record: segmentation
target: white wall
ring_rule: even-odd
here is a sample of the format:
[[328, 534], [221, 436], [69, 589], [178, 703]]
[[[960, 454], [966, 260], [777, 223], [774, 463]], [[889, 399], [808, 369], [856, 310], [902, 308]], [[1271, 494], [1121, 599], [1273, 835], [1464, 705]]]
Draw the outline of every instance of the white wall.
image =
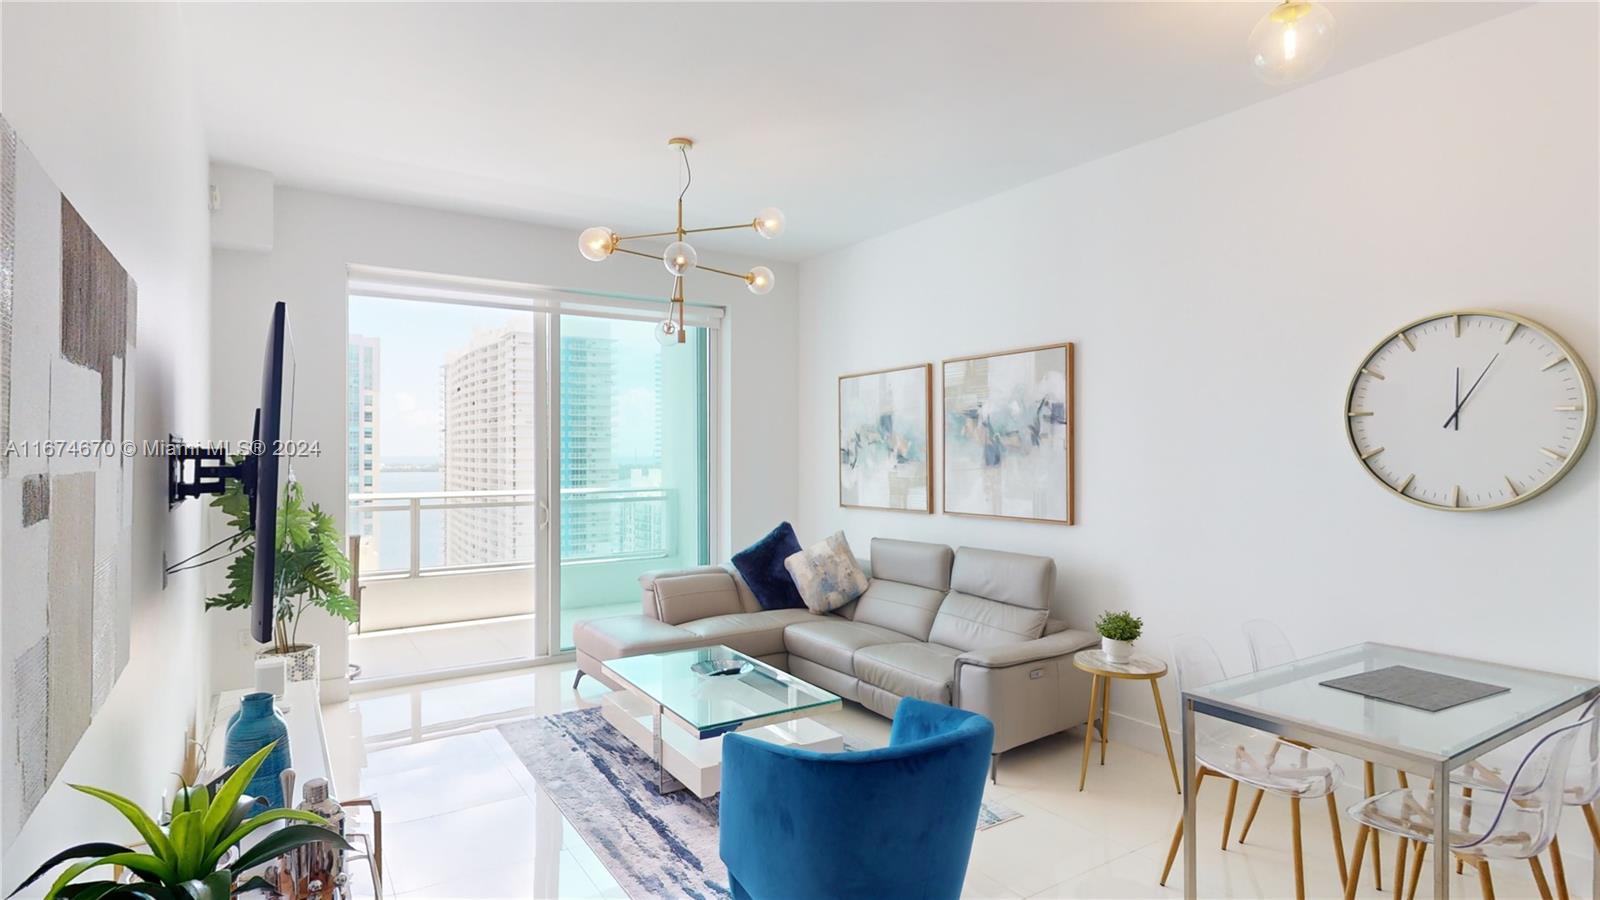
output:
[[[164, 4], [93, 5], [5, 3], [0, 9], [4, 41], [0, 111], [139, 285], [135, 439], [152, 442], [174, 432], [199, 440], [208, 433], [208, 245], [205, 191], [207, 159], [191, 74], [186, 66], [180, 8]], [[161, 588], [161, 553], [183, 556], [200, 548], [200, 507], [195, 502], [168, 513], [165, 466], [160, 459], [141, 459], [134, 471], [134, 590], [130, 661], [120, 680], [31, 819], [5, 853], [0, 881], [7, 891], [45, 858], [69, 844], [91, 839], [133, 839], [120, 817], [103, 804], [68, 789], [67, 782], [91, 783], [117, 791], [153, 809], [184, 758], [186, 733], [209, 692], [206, 631], [202, 626], [200, 579], [189, 572]]]
[[[213, 418], [220, 432], [246, 434], [259, 390], [259, 354], [272, 302], [286, 300], [297, 360], [296, 439], [322, 438], [323, 456], [299, 461], [295, 468], [309, 496], [344, 518], [344, 399], [347, 265], [363, 264], [573, 288], [665, 297], [671, 279], [659, 264], [621, 256], [597, 266], [579, 256], [575, 231], [279, 187], [276, 193], [272, 248], [268, 253], [217, 249], [213, 258], [213, 335], [218, 347], [213, 376]], [[732, 426], [723, 428], [723, 543], [742, 548], [795, 509], [796, 433], [794, 381], [795, 267], [770, 263], [779, 284], [765, 297], [752, 296], [741, 283], [708, 273], [689, 279], [690, 300], [727, 306], [723, 346], [723, 411]], [[323, 676], [341, 676], [349, 659], [342, 628], [325, 615], [312, 626], [314, 640], [323, 645]], [[219, 688], [244, 684], [250, 677], [248, 658], [219, 651], [213, 675]], [[218, 648], [237, 648], [244, 616], [213, 614], [211, 625]], [[761, 261], [707, 250], [706, 263], [737, 270]], [[760, 252], [762, 241], [752, 237], [751, 252]], [[726, 545], [712, 555], [726, 558]]]
[[[1592, 367], [1600, 365], [1597, 331], [1597, 11], [1587, 3], [1532, 8], [801, 265], [799, 519], [803, 543], [842, 527], [862, 553], [874, 534], [1051, 555], [1059, 565], [1055, 612], [1086, 628], [1100, 609], [1128, 607], [1147, 621], [1143, 648], [1163, 653], [1172, 635], [1194, 631], [1212, 639], [1233, 671], [1247, 665], [1238, 625], [1259, 615], [1278, 620], [1303, 653], [1374, 639], [1591, 676], [1600, 674], [1597, 449], [1546, 496], [1502, 512], [1454, 515], [1413, 507], [1376, 487], [1351, 455], [1343, 433], [1342, 396], [1353, 369], [1375, 341], [1409, 319], [1451, 307], [1488, 306], [1525, 314], [1563, 334]], [[1077, 341], [1079, 526], [1065, 527], [840, 509], [836, 497], [836, 375], [1057, 340]], [[1130, 691], [1113, 705], [1122, 716], [1152, 720], [1148, 696]]]

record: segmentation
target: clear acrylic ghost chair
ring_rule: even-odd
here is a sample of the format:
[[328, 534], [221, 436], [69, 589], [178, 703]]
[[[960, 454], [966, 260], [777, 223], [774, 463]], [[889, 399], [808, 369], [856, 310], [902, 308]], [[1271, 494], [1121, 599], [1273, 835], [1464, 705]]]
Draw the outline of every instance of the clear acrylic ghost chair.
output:
[[[1490, 860], [1527, 859], [1542, 898], [1551, 900], [1551, 893], [1538, 858], [1557, 833], [1568, 769], [1575, 743], [1592, 744], [1600, 739], [1600, 719], [1592, 717], [1550, 732], [1539, 738], [1516, 768], [1505, 791], [1478, 790], [1472, 797], [1456, 795], [1450, 798], [1447, 839], [1450, 852], [1476, 867], [1485, 899], [1493, 900], [1494, 895], [1489, 866]], [[1352, 806], [1347, 812], [1361, 824], [1355, 842], [1351, 867], [1358, 869], [1369, 835], [1383, 831], [1414, 842], [1420, 854], [1435, 837], [1434, 795], [1432, 789], [1403, 788], [1377, 795]], [[1405, 845], [1402, 841], [1396, 881], [1403, 870]], [[1346, 900], [1354, 898], [1354, 880], [1347, 885]]]
[[[1242, 627], [1248, 647], [1254, 672], [1294, 662], [1299, 657], [1292, 643], [1284, 632], [1273, 622], [1262, 618], [1246, 621]], [[1341, 855], [1341, 877], [1347, 877], [1342, 861], [1343, 852], [1337, 801], [1331, 794], [1328, 799], [1331, 827]], [[1258, 790], [1252, 800], [1242, 825], [1237, 841], [1244, 844], [1265, 792]], [[1376, 774], [1374, 764], [1363, 760], [1363, 796], [1371, 797], [1376, 793]], [[1375, 837], [1372, 842], [1372, 873], [1374, 889], [1382, 891], [1381, 870], [1381, 849]], [[1406, 772], [1397, 772], [1401, 787], [1408, 787]], [[1232, 796], [1226, 810], [1226, 821], [1231, 821], [1233, 813]]]
[[[1564, 805], [1582, 807], [1596, 850], [1600, 852], [1600, 820], [1593, 805], [1600, 797], [1600, 729], [1585, 736], [1581, 735], [1570, 756], [1562, 798]], [[1452, 779], [1452, 785], [1463, 784], [1469, 797], [1472, 791], [1503, 791], [1529, 748], [1544, 733], [1536, 732], [1497, 748], [1489, 754], [1467, 763]], [[1549, 849], [1552, 866], [1552, 875], [1559, 900], [1568, 900], [1568, 892], [1559, 841], [1552, 837]], [[1600, 697], [1581, 709], [1576, 718], [1580, 721], [1600, 714]]]
[[[1198, 772], [1193, 788], [1196, 802], [1200, 788], [1206, 777], [1218, 777], [1230, 780], [1230, 800], [1242, 783], [1290, 800], [1293, 857], [1297, 898], [1305, 898], [1300, 821], [1300, 802], [1329, 796], [1343, 775], [1337, 763], [1310, 748], [1286, 742], [1259, 730], [1202, 716], [1196, 718], [1195, 751]], [[1226, 679], [1226, 673], [1210, 644], [1198, 636], [1181, 636], [1173, 641], [1172, 654], [1180, 692]], [[1184, 836], [1181, 816], [1172, 839], [1159, 883], [1165, 885]], [[1335, 836], [1335, 851], [1343, 874], [1343, 850]]]

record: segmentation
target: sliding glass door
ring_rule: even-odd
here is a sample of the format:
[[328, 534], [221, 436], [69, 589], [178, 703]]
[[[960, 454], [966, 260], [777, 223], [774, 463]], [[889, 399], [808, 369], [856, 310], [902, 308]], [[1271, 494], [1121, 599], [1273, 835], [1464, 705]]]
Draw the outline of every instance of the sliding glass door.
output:
[[640, 604], [639, 574], [647, 571], [705, 564], [709, 558], [709, 405], [711, 333], [691, 326], [686, 343], [658, 343], [654, 322], [579, 315], [559, 315], [552, 330], [552, 358], [555, 368], [555, 475], [559, 488], [557, 606], [551, 638], [554, 652], [571, 650], [573, 624], [587, 618], [638, 612]]

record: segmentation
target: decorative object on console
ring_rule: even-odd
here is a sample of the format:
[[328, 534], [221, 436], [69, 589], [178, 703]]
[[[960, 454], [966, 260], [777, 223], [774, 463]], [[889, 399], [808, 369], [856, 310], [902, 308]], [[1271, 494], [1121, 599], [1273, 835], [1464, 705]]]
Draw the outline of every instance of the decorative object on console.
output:
[[275, 749], [261, 764], [255, 777], [249, 784], [250, 794], [265, 799], [270, 807], [283, 807], [290, 798], [285, 797], [279, 776], [291, 766], [291, 750], [287, 735], [287, 725], [274, 707], [274, 695], [264, 692], [252, 692], [243, 697], [240, 707], [229, 720], [224, 765], [234, 766], [258, 753], [263, 747], [271, 746]]
[[839, 608], [859, 598], [868, 589], [869, 581], [850, 548], [844, 533], [840, 531], [822, 541], [786, 558], [785, 564], [807, 608], [813, 613], [822, 614]]
[[1096, 620], [1096, 629], [1102, 639], [1102, 650], [1109, 661], [1115, 663], [1125, 663], [1131, 659], [1134, 651], [1133, 644], [1142, 633], [1142, 619], [1133, 615], [1128, 611], [1114, 612], [1107, 610]]
[[1301, 0], [1285, 0], [1259, 20], [1249, 36], [1251, 68], [1262, 81], [1274, 85], [1283, 85], [1308, 78], [1322, 68], [1334, 52], [1335, 20], [1327, 8], [1318, 3]]
[[1550, 330], [1522, 316], [1489, 310], [1464, 309], [1428, 316], [1409, 323], [1384, 337], [1359, 364], [1346, 393], [1345, 422], [1350, 447], [1369, 474], [1389, 491], [1422, 507], [1451, 511], [1502, 509], [1533, 498], [1551, 487], [1575, 466], [1588, 444], [1594, 427], [1594, 386], [1590, 374], [1572, 347]]
[[933, 513], [930, 463], [931, 441], [931, 363], [915, 366], [839, 376], [838, 382], [839, 504], [845, 507], [878, 508]]
[[0, 759], [0, 849], [9, 846], [57, 776], [126, 665], [129, 653], [132, 582], [133, 459], [119, 449], [134, 438], [136, 295], [134, 280], [46, 173], [6, 120], [0, 117], [0, 446], [16, 449], [0, 455], [0, 593], [5, 599], [5, 636], [0, 675], [4, 683]]
[[1074, 344], [1065, 343], [943, 361], [944, 402], [943, 509], [948, 514], [995, 517], [1070, 524], [1075, 521], [1074, 450]]
[[784, 521], [750, 547], [732, 556], [731, 562], [743, 578], [760, 605], [767, 610], [791, 608], [805, 608], [805, 604], [784, 562], [802, 549], [790, 523]]
[[[674, 279], [668, 314], [657, 329], [657, 339], [663, 343], [684, 343], [687, 337], [684, 316], [684, 277], [690, 270], [699, 269], [743, 280], [752, 294], [763, 295], [771, 291], [774, 283], [773, 271], [764, 266], [757, 266], [742, 274], [699, 264], [697, 250], [685, 240], [691, 234], [751, 228], [765, 238], [775, 238], [784, 230], [785, 222], [782, 212], [772, 207], [762, 209], [752, 221], [721, 226], [685, 228], [683, 198], [692, 183], [692, 173], [686, 153], [695, 145], [689, 137], [672, 137], [667, 144], [679, 153], [682, 160], [683, 182], [677, 201], [676, 226], [673, 230], [643, 234], [619, 235], [607, 227], [597, 226], [586, 229], [579, 236], [579, 252], [590, 261], [602, 261], [617, 253], [661, 260]], [[627, 240], [674, 237], [660, 255], [625, 248], [620, 245]]]
[[[277, 555], [277, 589], [275, 593], [273, 645], [259, 655], [282, 657], [289, 683], [320, 679], [318, 646], [298, 643], [298, 623], [305, 612], [315, 607], [353, 624], [359, 609], [343, 589], [351, 573], [350, 563], [341, 548], [343, 538], [332, 517], [313, 502], [307, 507], [299, 481], [289, 481], [278, 511], [278, 529], [282, 544]], [[253, 520], [248, 499], [239, 481], [230, 481], [225, 492], [214, 498], [211, 505], [224, 511], [235, 533], [229, 542], [230, 549], [241, 548], [228, 566], [228, 591], [206, 599], [206, 608], [238, 609], [251, 607], [255, 552]]]
[[[46, 861], [15, 889], [16, 894], [65, 861], [78, 860], [62, 870], [45, 896], [47, 900], [70, 893], [83, 896], [102, 896], [117, 884], [113, 880], [77, 881], [80, 876], [107, 865], [131, 870], [135, 881], [126, 887], [128, 896], [228, 898], [269, 885], [257, 876], [239, 881], [250, 870], [306, 845], [327, 844], [345, 851], [354, 850], [343, 837], [325, 827], [328, 822], [314, 813], [287, 809], [276, 809], [253, 815], [259, 800], [245, 792], [261, 765], [276, 749], [269, 744], [248, 758], [216, 785], [186, 786], [175, 795], [170, 823], [165, 829], [130, 800], [106, 790], [72, 784], [73, 788], [109, 804], [127, 819], [147, 849], [140, 851], [110, 842], [88, 842], [68, 848]], [[294, 822], [245, 845], [246, 839], [263, 826], [285, 820]], [[238, 853], [224, 866], [223, 861], [237, 848]]]

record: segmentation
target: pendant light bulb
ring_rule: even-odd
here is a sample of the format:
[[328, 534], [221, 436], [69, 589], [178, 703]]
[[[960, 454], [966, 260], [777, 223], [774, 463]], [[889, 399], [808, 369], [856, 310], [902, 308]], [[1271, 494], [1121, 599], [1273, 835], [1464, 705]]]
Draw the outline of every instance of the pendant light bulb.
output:
[[664, 347], [672, 346], [679, 342], [678, 336], [680, 328], [675, 319], [670, 317], [658, 322], [654, 332], [655, 340]]
[[663, 255], [663, 261], [668, 271], [675, 276], [682, 276], [697, 265], [697, 253], [693, 247], [684, 241], [675, 241], [668, 245]]
[[597, 262], [602, 261], [611, 255], [615, 247], [615, 235], [611, 229], [601, 226], [596, 226], [584, 230], [579, 236], [579, 248], [582, 255], [588, 260]]
[[1332, 55], [1335, 41], [1335, 19], [1325, 6], [1309, 0], [1285, 0], [1270, 11], [1256, 24], [1249, 37], [1250, 60], [1252, 69], [1261, 80], [1271, 85], [1284, 85], [1305, 79], [1321, 69]]
[[769, 239], [777, 237], [783, 232], [785, 225], [785, 218], [781, 210], [774, 207], [768, 207], [759, 212], [754, 223], [755, 230], [763, 237]]
[[750, 292], [757, 295], [764, 295], [770, 292], [774, 285], [774, 277], [770, 268], [763, 266], [755, 266], [746, 277], [747, 285]]

